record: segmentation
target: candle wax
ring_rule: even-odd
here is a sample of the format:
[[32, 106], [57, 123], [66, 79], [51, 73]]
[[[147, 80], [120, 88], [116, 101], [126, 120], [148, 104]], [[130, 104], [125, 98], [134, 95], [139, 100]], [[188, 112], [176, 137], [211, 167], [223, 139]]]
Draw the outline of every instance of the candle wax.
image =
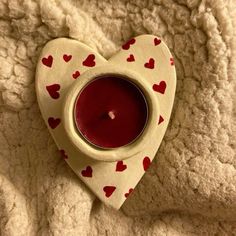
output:
[[78, 96], [75, 105], [75, 122], [78, 129], [85, 139], [91, 143], [102, 148], [117, 148], [128, 144], [135, 140], [142, 132], [146, 124], [148, 115], [148, 107], [144, 95], [138, 87], [124, 78], [114, 75], [108, 75], [96, 78], [83, 88], [83, 89]]

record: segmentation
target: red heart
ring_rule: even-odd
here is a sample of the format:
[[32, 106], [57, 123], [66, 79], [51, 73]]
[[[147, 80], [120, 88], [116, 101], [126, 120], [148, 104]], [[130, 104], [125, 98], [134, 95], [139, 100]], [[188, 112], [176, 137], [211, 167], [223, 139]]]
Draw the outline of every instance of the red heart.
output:
[[83, 61], [83, 65], [88, 67], [92, 67], [95, 66], [96, 62], [95, 64], [95, 55], [93, 54], [89, 54], [91, 55], [88, 55], [86, 59]]
[[51, 84], [53, 85], [46, 86], [46, 88], [50, 96], [54, 99], [58, 99], [60, 96], [59, 92], [58, 92], [60, 89], [60, 85], [58, 84]]
[[149, 167], [151, 163], [151, 162], [150, 158], [146, 156], [143, 160], [143, 166], [145, 172]]
[[56, 118], [50, 117], [48, 119], [48, 123], [51, 128], [54, 129], [59, 125], [61, 121], [60, 118]]
[[72, 56], [73, 55], [69, 55], [65, 54], [64, 53], [63, 58], [65, 62], [69, 62], [71, 60]]
[[156, 46], [160, 44], [161, 43], [161, 39], [155, 38], [154, 39], [154, 45]]
[[79, 71], [75, 71], [72, 75], [73, 78], [76, 79], [80, 76], [80, 72]]
[[91, 167], [92, 166], [87, 166], [86, 169], [81, 171], [82, 176], [87, 177], [92, 177], [92, 173], [93, 171]]
[[132, 187], [131, 189], [130, 187], [129, 192], [125, 193], [125, 197], [128, 198], [129, 196], [133, 191]]
[[125, 43], [122, 47], [124, 50], [128, 50], [132, 44], [134, 44], [136, 40], [133, 38], [131, 39]]
[[123, 161], [118, 161], [116, 165], [116, 170], [117, 172], [121, 172], [125, 170], [127, 167], [127, 165], [123, 164]]
[[166, 89], [166, 82], [164, 81], [162, 81], [158, 84], [154, 84], [153, 86], [153, 90], [162, 94], [164, 94]]
[[50, 67], [51, 67], [53, 62], [53, 58], [50, 54], [46, 59], [46, 57], [42, 58], [42, 62], [45, 66]]
[[66, 151], [62, 149], [58, 151], [60, 152], [62, 157], [63, 157], [64, 161], [66, 159], [68, 159], [68, 157], [65, 152]]
[[116, 187], [114, 186], [105, 186], [103, 189], [104, 193], [105, 191], [105, 196], [108, 198], [111, 196], [116, 189]]
[[153, 69], [154, 68], [155, 60], [152, 58], [150, 58], [148, 63], [147, 61], [144, 65], [146, 68]]
[[131, 62], [135, 61], [134, 55], [132, 54], [131, 53], [127, 59], [128, 62]]
[[164, 120], [164, 119], [160, 114], [158, 124], [162, 123]]

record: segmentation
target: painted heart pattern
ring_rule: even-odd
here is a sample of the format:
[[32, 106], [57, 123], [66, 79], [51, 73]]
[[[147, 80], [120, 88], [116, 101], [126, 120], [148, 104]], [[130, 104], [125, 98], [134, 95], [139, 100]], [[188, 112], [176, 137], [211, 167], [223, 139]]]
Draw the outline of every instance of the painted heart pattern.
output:
[[160, 115], [159, 117], [158, 124], [161, 124], [164, 120], [164, 118]]
[[48, 85], [47, 84], [46, 89], [48, 93], [51, 97], [51, 98], [56, 99], [58, 99], [60, 96], [59, 89], [60, 91], [60, 84], [51, 84], [53, 85]]
[[127, 169], [127, 165], [124, 164], [123, 161], [118, 161], [116, 165], [116, 170], [117, 172], [121, 172]]
[[69, 55], [65, 54], [64, 53], [63, 58], [65, 62], [69, 62], [71, 60], [72, 56], [73, 55]]
[[61, 120], [62, 119], [58, 118], [49, 117], [48, 119], [48, 123], [51, 129], [54, 129], [60, 124]]
[[93, 54], [91, 54], [87, 56], [87, 58], [83, 61], [83, 65], [88, 67], [92, 67], [96, 65], [95, 59], [95, 55]]
[[131, 53], [127, 59], [128, 62], [131, 62], [135, 61], [134, 55], [132, 54]]
[[147, 170], [149, 167], [151, 163], [151, 162], [150, 158], [146, 156], [145, 158], [144, 156], [143, 163], [143, 167], [144, 171], [148, 171]]
[[76, 71], [72, 74], [72, 76], [75, 80], [76, 79], [80, 76], [80, 72], [78, 70]]
[[156, 46], [160, 44], [161, 43], [161, 39], [157, 38], [154, 38], [154, 45]]
[[[42, 51], [41, 55], [38, 62], [36, 76], [36, 91], [39, 105], [44, 119], [60, 151], [62, 157], [69, 165], [83, 182], [93, 191], [95, 195], [105, 203], [117, 209], [121, 207], [125, 200], [129, 197], [143, 175], [149, 169], [165, 133], [170, 118], [174, 97], [176, 85], [176, 77], [173, 57], [164, 43], [160, 38], [152, 35], [143, 35], [131, 39], [124, 43], [119, 52], [107, 60], [87, 46], [77, 41], [64, 38], [55, 39], [46, 44]], [[63, 99], [68, 89], [72, 84], [81, 79], [84, 72], [94, 68], [112, 63], [140, 74], [145, 78], [158, 102], [160, 111], [156, 120], [156, 132], [154, 136], [142, 151], [127, 159], [114, 162], [107, 162], [97, 161], [87, 158], [72, 145], [65, 132], [62, 120], [62, 107]]]
[[83, 171], [81, 173], [83, 177], [92, 177], [92, 171], [93, 173], [92, 168], [91, 166], [87, 166], [85, 170], [81, 170]]
[[162, 94], [164, 94], [166, 89], [166, 82], [164, 81], [162, 81], [158, 84], [154, 84], [153, 86], [153, 90]]
[[46, 57], [41, 58], [43, 59], [42, 60], [43, 65], [44, 65], [50, 68], [52, 65], [53, 61], [53, 57], [50, 55]]
[[128, 198], [133, 191], [133, 189], [131, 187], [127, 193], [125, 193], [125, 197]]
[[105, 191], [105, 196], [108, 198], [111, 196], [116, 189], [116, 187], [114, 186], [105, 186], [103, 189], [104, 193]]
[[155, 60], [152, 58], [150, 58], [149, 61], [144, 64], [145, 67], [149, 69], [154, 69], [155, 64]]
[[133, 38], [131, 39], [125, 43], [122, 47], [122, 49], [127, 50], [129, 49], [131, 45], [135, 44], [136, 40], [137, 39]]

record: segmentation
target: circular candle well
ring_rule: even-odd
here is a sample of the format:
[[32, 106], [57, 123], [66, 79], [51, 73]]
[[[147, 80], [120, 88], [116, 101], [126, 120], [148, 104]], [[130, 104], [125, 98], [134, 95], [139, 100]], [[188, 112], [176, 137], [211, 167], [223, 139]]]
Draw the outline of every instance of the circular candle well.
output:
[[90, 143], [98, 147], [106, 149], [107, 148], [117, 148], [131, 143], [139, 137], [143, 131], [146, 125], [148, 117], [148, 106], [143, 93], [137, 85], [129, 81], [124, 77], [117, 75], [104, 75], [95, 78], [85, 86], [79, 94], [76, 100], [74, 110], [74, 116], [76, 127], [85, 139]]

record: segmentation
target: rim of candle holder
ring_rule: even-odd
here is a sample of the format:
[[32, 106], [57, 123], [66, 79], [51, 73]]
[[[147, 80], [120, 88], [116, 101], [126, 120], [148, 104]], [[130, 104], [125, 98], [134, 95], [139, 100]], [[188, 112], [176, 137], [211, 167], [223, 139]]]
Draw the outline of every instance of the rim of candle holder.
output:
[[[159, 117], [159, 106], [157, 98], [143, 76], [135, 72], [128, 69], [113, 65], [106, 65], [91, 69], [83, 73], [77, 81], [75, 81], [69, 89], [65, 97], [63, 108], [63, 124], [66, 132], [70, 140], [75, 147], [81, 152], [93, 159], [101, 161], [112, 161], [123, 160], [133, 156], [143, 150], [148, 140], [152, 138], [157, 126], [157, 117]], [[115, 148], [106, 148], [100, 147], [90, 142], [83, 136], [75, 123], [74, 114], [75, 105], [81, 91], [91, 82], [95, 79], [104, 76], [109, 76], [114, 75], [133, 83], [137, 88], [141, 90], [147, 104], [147, 120], [145, 124], [144, 128], [140, 134], [134, 140], [127, 144], [123, 146]]]

